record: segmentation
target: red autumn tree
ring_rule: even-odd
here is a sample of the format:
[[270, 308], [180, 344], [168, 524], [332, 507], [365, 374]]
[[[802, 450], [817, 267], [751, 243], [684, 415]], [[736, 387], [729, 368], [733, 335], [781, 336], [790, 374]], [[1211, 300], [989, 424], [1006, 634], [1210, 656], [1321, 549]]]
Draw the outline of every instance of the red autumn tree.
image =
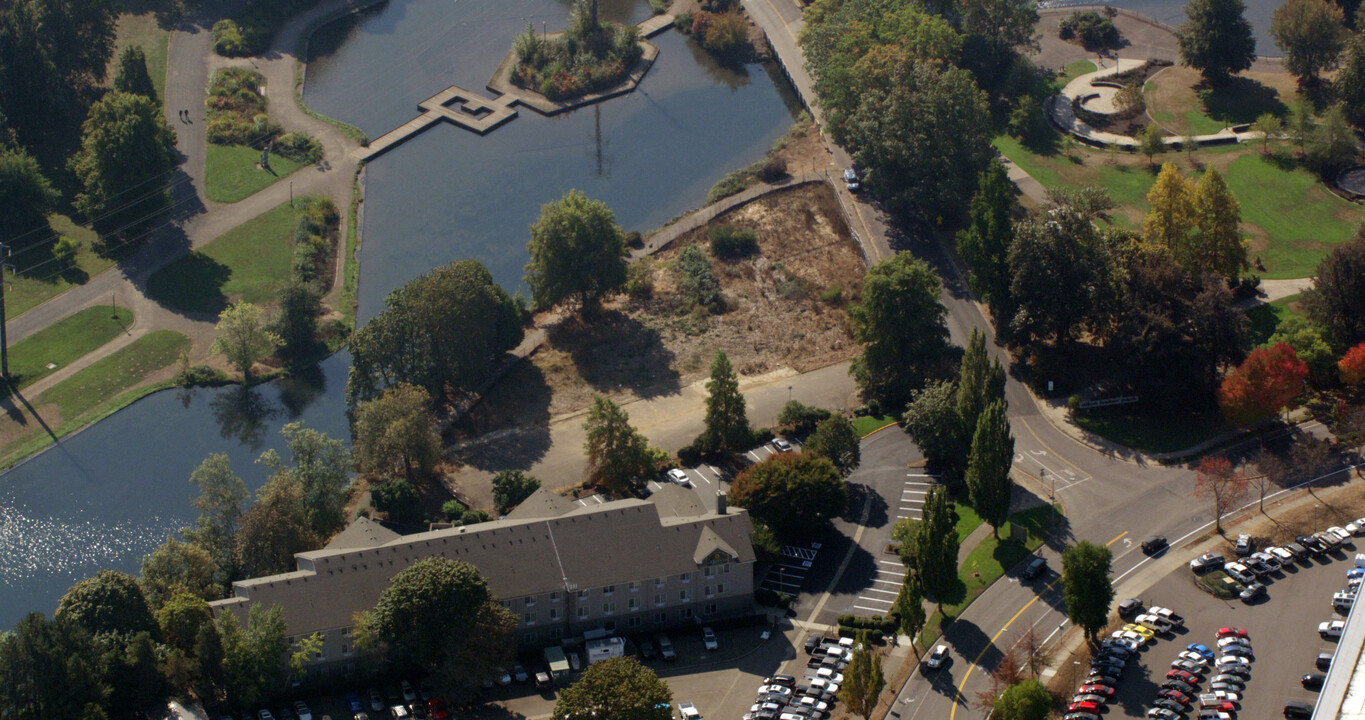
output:
[[1341, 380], [1344, 384], [1355, 385], [1365, 382], [1365, 343], [1361, 343], [1347, 351], [1345, 355], [1338, 363], [1338, 368]]
[[1272, 417], [1302, 392], [1304, 383], [1309, 371], [1307, 366], [1297, 355], [1294, 349], [1285, 343], [1279, 343], [1268, 349], [1257, 349], [1250, 354], [1243, 364], [1226, 376], [1218, 392], [1218, 403], [1225, 417], [1234, 424], [1247, 425]]
[[1245, 497], [1249, 489], [1249, 479], [1245, 474], [1236, 469], [1227, 458], [1207, 456], [1200, 461], [1196, 468], [1195, 496], [1211, 499], [1214, 504], [1216, 531], [1222, 533], [1221, 519], [1224, 514], [1233, 509], [1240, 500]]

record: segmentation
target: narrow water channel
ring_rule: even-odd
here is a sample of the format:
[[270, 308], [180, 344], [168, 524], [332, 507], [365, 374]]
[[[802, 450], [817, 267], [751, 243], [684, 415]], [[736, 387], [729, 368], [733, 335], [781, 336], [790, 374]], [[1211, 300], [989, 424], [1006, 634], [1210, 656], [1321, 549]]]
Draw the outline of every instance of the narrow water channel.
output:
[[[608, 204], [626, 229], [646, 231], [703, 202], [708, 187], [728, 172], [756, 161], [793, 123], [794, 110], [785, 88], [761, 65], [723, 68], [672, 29], [654, 40], [662, 51], [637, 93], [550, 119], [528, 111], [485, 138], [450, 125], [438, 126], [368, 165], [359, 307], [362, 321], [378, 311], [387, 292], [434, 266], [468, 256], [484, 262], [509, 291], [519, 288], [529, 227], [541, 205], [576, 187]], [[279, 447], [279, 427], [295, 420], [336, 436], [345, 436], [344, 385], [349, 359], [343, 352], [298, 377], [252, 389], [168, 391], [152, 395], [0, 476], [0, 627], [9, 627], [30, 610], [50, 613], [69, 585], [106, 567], [136, 572], [141, 558], [175, 530], [194, 521], [190, 472], [210, 453], [225, 452], [253, 490], [263, 482], [266, 470], [253, 462], [267, 447]], [[481, 90], [517, 33], [532, 21], [562, 28], [569, 4], [563, 0], [393, 0], [375, 11], [325, 27], [316, 35], [304, 95], [316, 109], [359, 126], [374, 137], [412, 118], [418, 102], [451, 84]], [[650, 12], [644, 0], [602, 0], [606, 15], [636, 23]]]

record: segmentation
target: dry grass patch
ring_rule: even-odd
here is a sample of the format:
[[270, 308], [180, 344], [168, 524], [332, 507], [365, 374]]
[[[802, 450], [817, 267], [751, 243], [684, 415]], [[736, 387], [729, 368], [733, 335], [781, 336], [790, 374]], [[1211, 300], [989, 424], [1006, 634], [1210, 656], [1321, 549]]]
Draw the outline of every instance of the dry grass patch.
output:
[[1286, 73], [1248, 72], [1234, 78], [1225, 86], [1214, 88], [1205, 86], [1199, 73], [1189, 68], [1174, 65], [1163, 70], [1151, 79], [1144, 88], [1144, 96], [1149, 116], [1164, 129], [1176, 135], [1217, 133], [1226, 126], [1251, 123], [1261, 114], [1268, 112], [1283, 118], [1288, 114], [1290, 105], [1297, 93], [1294, 77]]

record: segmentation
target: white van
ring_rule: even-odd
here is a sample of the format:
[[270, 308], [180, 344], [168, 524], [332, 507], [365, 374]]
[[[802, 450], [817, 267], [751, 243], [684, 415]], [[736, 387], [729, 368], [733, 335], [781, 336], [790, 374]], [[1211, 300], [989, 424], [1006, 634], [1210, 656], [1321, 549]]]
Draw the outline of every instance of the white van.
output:
[[1354, 562], [1355, 567], [1361, 568], [1365, 568], [1365, 554], [1359, 553], [1355, 555]]

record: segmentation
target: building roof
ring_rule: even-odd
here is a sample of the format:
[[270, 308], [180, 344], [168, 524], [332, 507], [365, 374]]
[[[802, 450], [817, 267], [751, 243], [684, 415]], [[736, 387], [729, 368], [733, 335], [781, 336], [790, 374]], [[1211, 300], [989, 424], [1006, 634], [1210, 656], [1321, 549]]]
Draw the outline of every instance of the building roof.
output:
[[325, 549], [345, 549], [375, 547], [388, 543], [400, 537], [398, 533], [385, 527], [378, 522], [362, 516], [358, 518], [329, 542]]
[[1362, 651], [1365, 647], [1365, 602], [1354, 602], [1348, 615], [1343, 632], [1338, 640], [1326, 680], [1317, 697], [1312, 717], [1322, 720], [1365, 720], [1365, 665], [1362, 661]]
[[659, 487], [650, 497], [650, 501], [659, 507], [659, 514], [665, 518], [689, 518], [709, 514], [697, 491], [669, 483]]
[[[355, 612], [372, 609], [393, 575], [421, 559], [438, 555], [471, 563], [481, 571], [495, 597], [514, 598], [557, 591], [594, 588], [698, 571], [701, 558], [720, 548], [738, 562], [753, 562], [750, 518], [740, 509], [721, 515], [709, 513], [686, 517], [662, 512], [661, 506], [647, 500], [629, 499], [572, 509], [554, 518], [508, 519], [407, 535], [375, 547], [347, 548], [331, 547], [295, 555], [299, 571], [233, 583], [235, 597], [212, 603], [215, 609], [231, 609], [244, 617], [248, 604], [282, 605], [290, 636], [352, 625]], [[674, 512], [679, 503], [665, 504]]]
[[508, 520], [542, 519], [560, 516], [575, 508], [576, 504], [571, 500], [541, 487], [530, 495], [504, 517]]

